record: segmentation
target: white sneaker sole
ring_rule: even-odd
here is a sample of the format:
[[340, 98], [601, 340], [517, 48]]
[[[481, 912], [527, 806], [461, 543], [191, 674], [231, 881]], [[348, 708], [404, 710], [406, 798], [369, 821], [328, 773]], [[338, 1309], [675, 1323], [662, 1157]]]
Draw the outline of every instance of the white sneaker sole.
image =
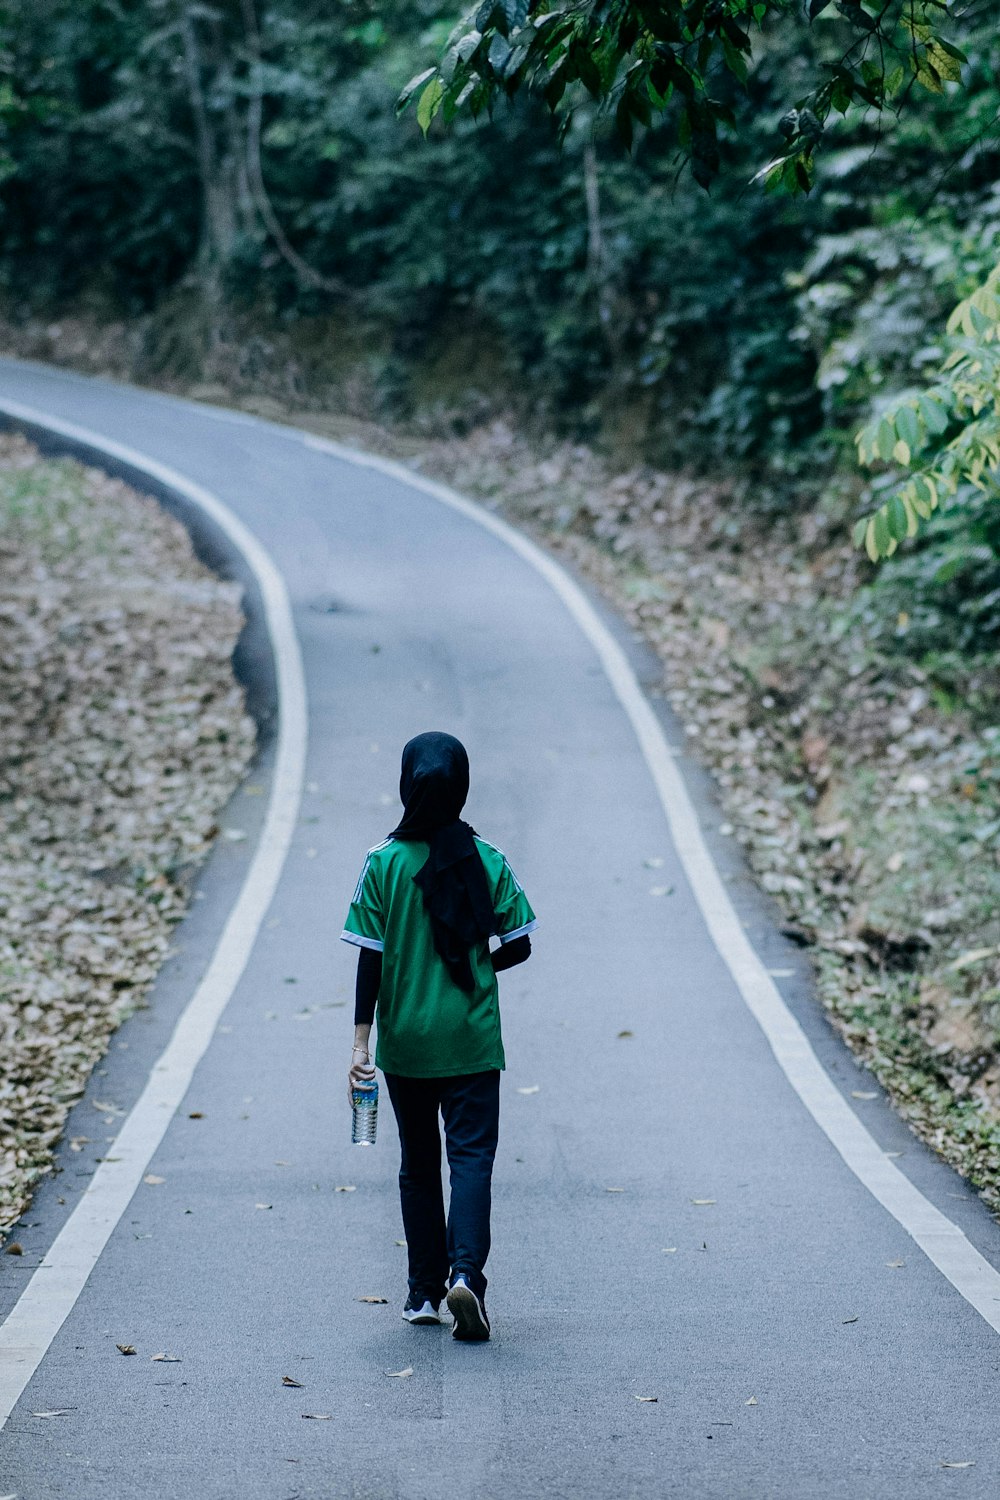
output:
[[425, 1303], [422, 1309], [416, 1310], [403, 1310], [402, 1319], [413, 1325], [421, 1326], [440, 1325], [442, 1320], [438, 1313], [432, 1309], [431, 1304]]
[[447, 1306], [454, 1319], [453, 1337], [462, 1341], [487, 1341], [490, 1337], [490, 1327], [480, 1302], [472, 1290], [463, 1283], [452, 1288], [447, 1295]]

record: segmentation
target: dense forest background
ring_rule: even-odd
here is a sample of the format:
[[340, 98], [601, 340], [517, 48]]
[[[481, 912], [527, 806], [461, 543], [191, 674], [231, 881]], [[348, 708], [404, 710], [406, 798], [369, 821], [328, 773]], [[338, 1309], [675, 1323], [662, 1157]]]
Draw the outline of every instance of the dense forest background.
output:
[[[130, 374], [141, 380], [217, 381], [230, 390], [269, 389], [294, 402], [352, 409], [371, 417], [460, 432], [498, 412], [597, 446], [617, 460], [733, 477], [747, 504], [785, 516], [822, 499], [848, 522], [864, 505], [852, 436], [871, 411], [939, 365], [947, 312], [995, 267], [1000, 236], [1000, 41], [991, 4], [967, 6], [952, 28], [968, 59], [962, 81], [907, 89], [902, 112], [857, 109], [828, 127], [810, 197], [766, 193], [749, 179], [781, 147], [780, 112], [812, 86], [842, 45], [837, 8], [769, 20], [757, 41], [746, 96], [724, 70], [717, 87], [731, 97], [738, 124], [722, 144], [722, 175], [706, 193], [678, 154], [672, 121], [641, 130], [627, 155], [608, 117], [586, 105], [560, 141], [543, 105], [521, 96], [486, 120], [436, 121], [425, 141], [412, 115], [396, 119], [395, 99], [413, 71], [439, 56], [457, 10], [428, 0], [403, 3], [224, 0], [40, 0], [0, 6], [0, 287], [6, 319], [16, 327], [84, 308], [96, 322], [126, 321]], [[925, 583], [947, 558], [947, 585], [978, 642], [997, 633], [1000, 527], [978, 501], [950, 507], [918, 551]]]

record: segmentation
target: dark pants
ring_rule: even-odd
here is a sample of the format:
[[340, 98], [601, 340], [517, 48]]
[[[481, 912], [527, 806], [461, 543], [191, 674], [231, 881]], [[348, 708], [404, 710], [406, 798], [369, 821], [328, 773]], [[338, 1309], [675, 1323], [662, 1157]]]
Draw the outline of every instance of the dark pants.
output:
[[[397, 1122], [401, 1143], [400, 1198], [408, 1251], [410, 1292], [415, 1304], [429, 1298], [436, 1306], [445, 1296], [449, 1275], [465, 1274], [471, 1288], [482, 1298], [487, 1285], [484, 1270], [490, 1247], [491, 1177], [498, 1136], [500, 1071], [490, 1071], [445, 1078], [415, 1078], [386, 1074], [385, 1080]], [[443, 1117], [452, 1196], [447, 1221], [444, 1216], [439, 1111]]]

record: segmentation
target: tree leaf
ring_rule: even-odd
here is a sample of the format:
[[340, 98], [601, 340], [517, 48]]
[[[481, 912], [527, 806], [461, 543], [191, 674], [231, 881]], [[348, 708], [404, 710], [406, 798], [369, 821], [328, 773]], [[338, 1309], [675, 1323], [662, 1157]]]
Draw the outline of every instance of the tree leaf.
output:
[[895, 427], [900, 438], [908, 445], [911, 450], [918, 450], [922, 443], [922, 430], [916, 410], [911, 405], [904, 405], [895, 413]]
[[440, 108], [445, 90], [445, 85], [439, 77], [433, 77], [423, 90], [417, 108], [417, 122], [425, 136], [435, 116]]
[[416, 91], [422, 87], [428, 80], [434, 76], [437, 70], [434, 66], [421, 71], [410, 80], [399, 95], [396, 104], [397, 112], [403, 111]]

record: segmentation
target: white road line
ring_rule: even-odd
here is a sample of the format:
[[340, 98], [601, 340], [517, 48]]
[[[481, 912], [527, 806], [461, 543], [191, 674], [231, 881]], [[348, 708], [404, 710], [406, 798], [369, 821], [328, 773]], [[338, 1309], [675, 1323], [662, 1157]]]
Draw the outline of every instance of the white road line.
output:
[[583, 592], [562, 567], [531, 540], [494, 515], [445, 486], [418, 476], [403, 465], [307, 434], [294, 434], [307, 446], [359, 467], [374, 469], [451, 507], [494, 534], [527, 561], [555, 591], [594, 649], [636, 735], [657, 790], [679, 858], [715, 946], [731, 974], [742, 999], [762, 1029], [778, 1063], [800, 1099], [856, 1177], [905, 1230], [935, 1266], [996, 1332], [1000, 1333], [1000, 1273], [975, 1249], [961, 1229], [935, 1207], [885, 1154], [830, 1079], [745, 934], [702, 835], [696, 813], [661, 726], [624, 653]]
[[212, 519], [242, 554], [258, 582], [276, 665], [279, 726], [270, 802], [254, 857], [207, 969], [108, 1154], [96, 1171], [88, 1188], [0, 1329], [0, 1429], [4, 1424], [75, 1303], [181, 1103], [220, 1018], [244, 970], [279, 880], [297, 821], [304, 772], [307, 731], [307, 709], [303, 669], [288, 596], [282, 576], [260, 542], [219, 498], [165, 465], [101, 435], [3, 398], [0, 410], [127, 463], [184, 496]]

